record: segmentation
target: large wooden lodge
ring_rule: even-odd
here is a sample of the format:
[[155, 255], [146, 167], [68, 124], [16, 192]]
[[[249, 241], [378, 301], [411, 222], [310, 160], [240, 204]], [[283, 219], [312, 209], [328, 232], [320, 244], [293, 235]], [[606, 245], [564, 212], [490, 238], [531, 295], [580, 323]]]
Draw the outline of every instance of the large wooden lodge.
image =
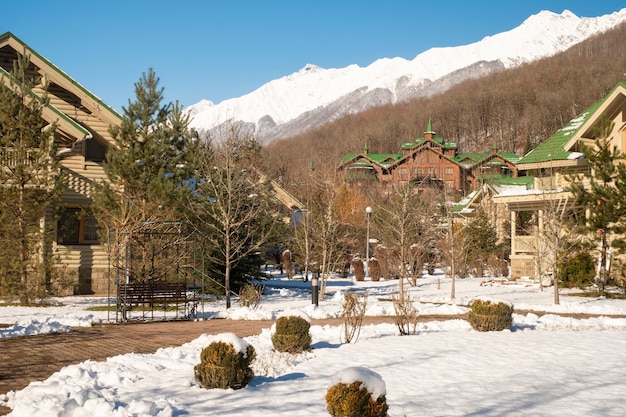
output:
[[507, 177], [514, 178], [518, 176], [517, 162], [521, 158], [513, 153], [500, 152], [495, 143], [490, 153], [459, 153], [457, 143], [448, 141], [441, 137], [437, 137], [430, 120], [423, 136], [411, 142], [402, 143], [400, 153], [380, 154], [370, 154], [366, 143], [361, 153], [345, 155], [339, 165], [338, 170], [348, 184], [370, 186], [373, 181], [389, 191], [392, 187], [410, 183], [419, 188], [445, 187], [449, 191], [466, 194], [485, 182], [495, 178]]

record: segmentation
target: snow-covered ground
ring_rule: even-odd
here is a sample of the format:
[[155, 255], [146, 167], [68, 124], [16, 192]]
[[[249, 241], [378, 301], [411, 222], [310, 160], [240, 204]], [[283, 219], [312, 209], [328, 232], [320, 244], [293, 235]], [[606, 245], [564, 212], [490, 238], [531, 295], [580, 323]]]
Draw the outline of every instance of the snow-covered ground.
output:
[[[297, 355], [274, 352], [272, 348], [271, 329], [264, 329], [261, 334], [244, 339], [256, 349], [257, 358], [253, 364], [255, 379], [243, 390], [207, 390], [198, 386], [193, 377], [193, 366], [199, 363], [200, 351], [221, 335], [204, 335], [180, 347], [161, 349], [154, 354], [129, 354], [112, 357], [104, 362], [89, 361], [66, 367], [45, 381], [34, 382], [21, 391], [0, 395], [0, 403], [13, 409], [11, 416], [61, 416], [65, 417], [106, 416], [255, 416], [261, 414], [276, 416], [327, 416], [325, 397], [328, 386], [348, 369], [365, 368], [381, 376], [385, 386], [390, 416], [625, 416], [626, 412], [623, 395], [626, 390], [626, 318], [611, 318], [607, 315], [626, 315], [626, 300], [572, 297], [562, 290], [559, 305], [554, 305], [552, 288], [541, 289], [534, 283], [498, 283], [482, 278], [456, 279], [456, 298], [450, 299], [451, 280], [441, 275], [423, 277], [410, 291], [419, 313], [453, 315], [466, 312], [471, 301], [476, 298], [509, 302], [518, 310], [532, 310], [549, 314], [515, 314], [511, 330], [485, 333], [474, 331], [466, 321], [458, 319], [420, 323], [415, 335], [401, 336], [393, 324], [370, 325], [363, 327], [357, 343], [341, 344], [341, 327], [315, 325], [311, 327], [313, 350]], [[304, 312], [313, 319], [340, 316], [342, 295], [351, 290], [368, 295], [367, 315], [394, 315], [390, 298], [397, 290], [397, 281], [355, 282], [338, 278], [329, 281], [326, 299], [317, 307], [311, 303], [310, 282], [277, 278], [266, 282], [266, 294], [260, 307], [255, 310], [239, 307], [235, 302], [227, 312], [222, 301], [204, 303], [202, 318], [273, 319], [293, 311]], [[74, 326], [85, 326], [115, 318], [114, 313], [87, 311], [88, 306], [108, 304], [108, 299], [100, 297], [70, 297], [56, 300], [60, 305], [47, 307], [0, 307], [0, 322], [14, 325], [0, 330], [0, 338], [68, 331]], [[561, 313], [593, 313], [600, 317], [584, 319], [565, 318]]]

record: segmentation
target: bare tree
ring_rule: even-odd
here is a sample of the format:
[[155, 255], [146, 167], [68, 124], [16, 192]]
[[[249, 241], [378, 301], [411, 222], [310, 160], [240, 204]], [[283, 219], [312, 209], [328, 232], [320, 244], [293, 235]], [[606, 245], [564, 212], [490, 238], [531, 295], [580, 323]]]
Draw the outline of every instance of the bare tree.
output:
[[197, 191], [189, 206], [193, 222], [201, 232], [210, 248], [208, 255], [216, 273], [223, 275], [227, 309], [231, 307], [231, 280], [234, 269], [248, 257], [260, 251], [265, 243], [269, 240], [278, 224], [282, 219], [278, 205], [271, 196], [271, 184], [254, 169], [254, 159], [258, 154], [258, 144], [254, 138], [242, 135], [236, 128], [232, 127], [228, 136], [223, 142], [215, 144], [207, 143], [201, 152], [199, 163]]
[[[539, 241], [542, 242], [546, 249], [548, 262], [551, 269], [554, 294], [554, 304], [560, 304], [559, 291], [559, 267], [562, 262], [574, 248], [577, 244], [578, 240], [572, 232], [571, 225], [574, 224], [573, 218], [575, 217], [568, 206], [571, 202], [569, 196], [561, 192], [557, 192], [550, 198], [546, 198], [546, 203], [540, 213], [541, 223], [539, 229], [540, 237]], [[569, 220], [566, 216], [570, 216]]]
[[379, 196], [373, 203], [374, 208], [372, 214], [374, 226], [377, 234], [384, 244], [389, 247], [388, 253], [388, 264], [391, 270], [399, 279], [399, 292], [402, 297], [404, 290], [404, 281], [409, 275], [410, 270], [421, 272], [422, 268], [413, 266], [420, 258], [415, 256], [416, 252], [415, 245], [421, 248], [430, 248], [430, 242], [432, 238], [434, 229], [433, 220], [434, 209], [429, 199], [424, 197], [413, 185], [396, 186], [389, 194]]
[[334, 267], [343, 255], [343, 247], [340, 237], [340, 233], [342, 226], [337, 213], [338, 207], [337, 197], [338, 191], [334, 184], [330, 183], [320, 184], [321, 188], [319, 192], [320, 197], [311, 208], [310, 218], [312, 229], [312, 238], [314, 242], [314, 256], [317, 260], [321, 280], [320, 285], [320, 299], [323, 300], [325, 293], [327, 280]]

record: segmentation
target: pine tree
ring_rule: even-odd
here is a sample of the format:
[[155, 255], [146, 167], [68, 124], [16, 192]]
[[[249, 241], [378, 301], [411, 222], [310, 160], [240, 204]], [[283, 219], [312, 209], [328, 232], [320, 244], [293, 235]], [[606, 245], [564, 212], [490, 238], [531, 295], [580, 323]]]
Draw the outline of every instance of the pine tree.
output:
[[123, 108], [124, 117], [121, 124], [110, 129], [115, 145], [109, 149], [105, 166], [107, 181], [100, 183], [94, 193], [94, 210], [100, 226], [102, 238], [109, 242], [108, 248], [115, 268], [126, 273], [128, 280], [164, 279], [175, 269], [179, 256], [185, 256], [172, 249], [185, 240], [184, 221], [184, 202], [192, 191], [186, 183], [194, 177], [198, 142], [197, 134], [189, 128], [190, 117], [184, 113], [178, 102], [163, 105], [163, 88], [159, 87], [159, 79], [151, 68], [135, 85], [136, 98]]
[[[47, 86], [33, 70], [28, 56], [24, 54], [19, 57], [11, 74], [2, 76], [0, 83], [0, 156], [2, 163], [0, 170], [0, 216], [2, 221], [0, 225], [0, 255], [3, 261], [0, 267], [0, 291], [9, 296], [17, 296], [22, 304], [28, 304], [35, 298], [44, 296], [53, 284], [54, 272], [51, 266], [51, 258], [46, 250], [50, 245], [53, 237], [52, 218], [53, 210], [61, 194], [63, 186], [54, 140], [55, 125], [47, 123], [42, 117], [42, 112], [49, 102], [46, 92]], [[33, 90], [37, 85], [44, 90], [42, 96], [35, 94]]]
[[497, 252], [497, 233], [490, 221], [484, 210], [480, 209], [476, 213], [476, 217], [467, 225], [464, 232], [466, 237], [464, 243], [466, 247], [467, 261], [469, 265], [474, 267], [479, 275], [483, 275], [483, 266], [487, 263], [490, 256]]

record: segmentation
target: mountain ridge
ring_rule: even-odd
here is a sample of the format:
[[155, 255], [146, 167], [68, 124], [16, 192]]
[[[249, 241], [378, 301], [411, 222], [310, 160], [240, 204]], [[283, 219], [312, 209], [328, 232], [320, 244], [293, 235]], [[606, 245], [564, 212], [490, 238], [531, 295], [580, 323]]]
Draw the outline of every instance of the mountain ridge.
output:
[[216, 105], [208, 100], [202, 100], [186, 109], [192, 117], [192, 127], [218, 137], [223, 128], [234, 124], [246, 133], [254, 134], [262, 144], [298, 134], [347, 114], [353, 114], [375, 106], [400, 102], [422, 96], [437, 94], [467, 79], [481, 77], [492, 72], [514, 67], [559, 53], [584, 40], [626, 21], [626, 8], [597, 18], [578, 17], [567, 9], [560, 14], [544, 10], [528, 18], [519, 26], [508, 31], [488, 36], [477, 42], [460, 46], [431, 48], [419, 54], [412, 61], [400, 57], [379, 59], [364, 68], [354, 64], [346, 67], [325, 69], [309, 63], [296, 72], [271, 81], [242, 97], [225, 100]]

